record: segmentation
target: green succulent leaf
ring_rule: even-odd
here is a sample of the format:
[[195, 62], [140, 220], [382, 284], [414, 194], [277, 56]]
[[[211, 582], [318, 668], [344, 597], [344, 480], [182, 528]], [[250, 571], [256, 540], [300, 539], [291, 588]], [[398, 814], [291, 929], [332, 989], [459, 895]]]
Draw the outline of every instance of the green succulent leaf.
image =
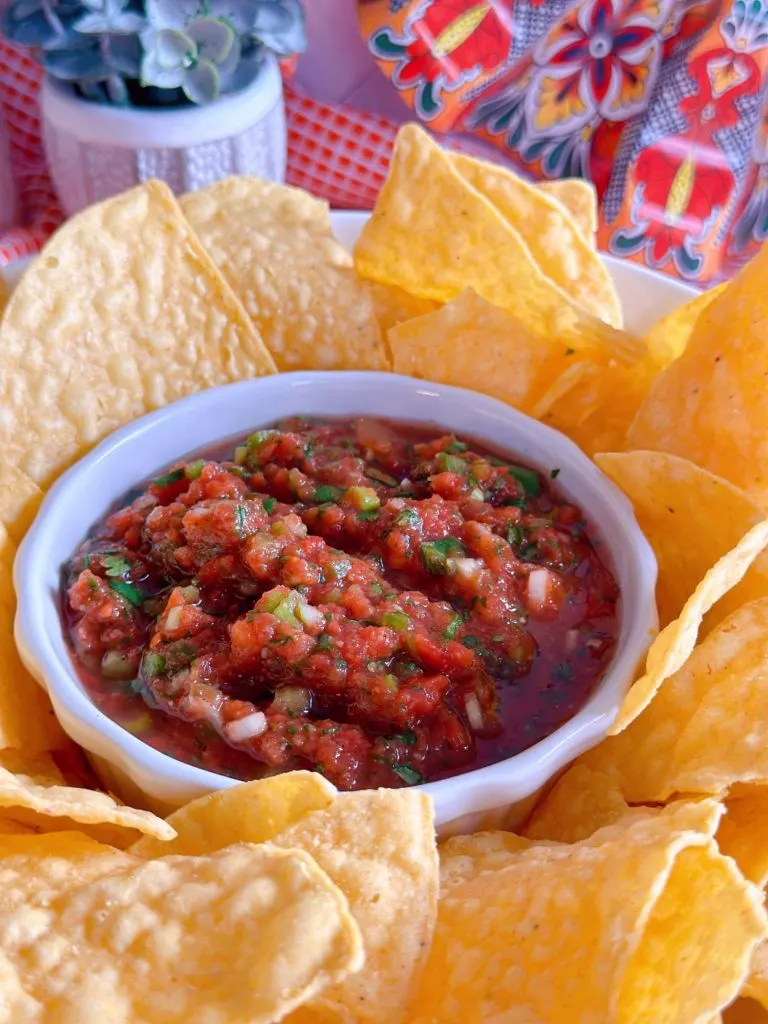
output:
[[195, 67], [186, 70], [182, 86], [185, 94], [190, 101], [198, 105], [207, 104], [213, 102], [218, 98], [220, 90], [220, 78], [218, 70], [214, 64], [206, 60], [200, 60]]
[[181, 87], [185, 76], [185, 70], [180, 64], [172, 68], [164, 67], [158, 60], [155, 52], [147, 52], [142, 60], [140, 72], [140, 81], [143, 86], [154, 86], [161, 89], [173, 89]]
[[106, 56], [112, 67], [115, 74], [127, 78], [136, 79], [140, 76], [141, 58], [142, 54], [140, 41], [138, 35], [118, 35], [110, 38], [106, 51]]
[[198, 52], [198, 46], [194, 39], [189, 36], [184, 32], [179, 32], [174, 29], [164, 29], [156, 35], [153, 47], [148, 47], [144, 41], [144, 49], [149, 53], [154, 53], [160, 67], [169, 70], [188, 67], [189, 63], [197, 58]]
[[222, 20], [210, 18], [198, 18], [187, 26], [186, 33], [196, 44], [198, 57], [217, 65], [223, 63], [231, 52], [236, 37], [233, 29]]
[[73, 27], [80, 33], [91, 34], [114, 34], [121, 35], [134, 34], [143, 30], [146, 25], [145, 19], [138, 13], [127, 11], [113, 13], [92, 12], [85, 14], [75, 22]]
[[146, 0], [145, 7], [147, 19], [150, 26], [157, 29], [173, 29], [184, 30], [190, 22], [204, 14], [204, 5], [198, 0]]
[[44, 57], [43, 66], [53, 77], [66, 81], [100, 81], [110, 77], [111, 69], [96, 43], [92, 48], [86, 49], [82, 48], [71, 50], [66, 49], [47, 52]]
[[281, 56], [287, 56], [294, 53], [303, 52], [306, 48], [306, 34], [304, 14], [299, 0], [259, 0], [252, 28], [253, 35], [269, 49]]

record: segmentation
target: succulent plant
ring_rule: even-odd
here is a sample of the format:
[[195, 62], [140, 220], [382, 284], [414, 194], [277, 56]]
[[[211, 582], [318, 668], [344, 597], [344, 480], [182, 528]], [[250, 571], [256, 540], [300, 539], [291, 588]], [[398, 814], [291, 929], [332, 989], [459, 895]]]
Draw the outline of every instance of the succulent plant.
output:
[[258, 76], [266, 53], [271, 52], [282, 58], [303, 51], [306, 44], [304, 14], [299, 0], [15, 0], [2, 18], [0, 29], [11, 42], [30, 49], [50, 75], [70, 84], [84, 98], [121, 105], [154, 106], [185, 103], [206, 104], [249, 85]]

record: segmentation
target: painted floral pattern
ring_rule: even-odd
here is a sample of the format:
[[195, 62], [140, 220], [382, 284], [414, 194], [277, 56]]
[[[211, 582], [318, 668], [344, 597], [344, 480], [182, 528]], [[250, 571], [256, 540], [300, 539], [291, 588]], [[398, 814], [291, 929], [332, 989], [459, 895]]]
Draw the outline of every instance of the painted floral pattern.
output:
[[385, 73], [420, 118], [437, 131], [469, 132], [498, 148], [501, 157], [535, 178], [584, 177], [594, 182], [601, 202], [599, 244], [615, 254], [700, 284], [712, 283], [736, 270], [768, 235], [768, 152], [764, 95], [768, 98], [768, 0], [529, 0], [360, 0], [361, 32]]

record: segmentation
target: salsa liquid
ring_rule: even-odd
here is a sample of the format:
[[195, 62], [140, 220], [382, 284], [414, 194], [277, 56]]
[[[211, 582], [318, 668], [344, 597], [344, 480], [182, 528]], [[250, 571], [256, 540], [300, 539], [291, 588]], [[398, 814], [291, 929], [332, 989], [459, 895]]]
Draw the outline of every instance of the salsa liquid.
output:
[[613, 653], [618, 625], [618, 587], [580, 510], [558, 491], [556, 466], [546, 475], [468, 440], [393, 421], [361, 419], [323, 422], [293, 419], [174, 466], [133, 493], [133, 499], [101, 522], [64, 569], [65, 620], [83, 681], [98, 708], [153, 747], [184, 761], [245, 780], [295, 768], [314, 768], [342, 789], [418, 784], [486, 765], [518, 753], [549, 734], [578, 711], [601, 677]]

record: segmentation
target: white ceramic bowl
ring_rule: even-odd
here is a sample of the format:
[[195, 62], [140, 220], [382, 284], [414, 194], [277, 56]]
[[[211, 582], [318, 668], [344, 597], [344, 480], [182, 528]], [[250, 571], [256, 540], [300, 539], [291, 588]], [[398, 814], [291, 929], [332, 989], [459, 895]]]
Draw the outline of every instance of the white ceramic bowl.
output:
[[21, 656], [31, 673], [46, 687], [65, 731], [93, 756], [106, 784], [123, 797], [164, 811], [212, 789], [229, 787], [233, 780], [181, 763], [155, 750], [107, 718], [91, 702], [77, 676], [61, 625], [60, 570], [95, 523], [133, 486], [175, 460], [288, 415], [350, 416], [362, 414], [433, 424], [489, 442], [546, 471], [559, 466], [558, 484], [600, 529], [621, 589], [620, 631], [615, 656], [591, 698], [575, 717], [532, 748], [505, 761], [422, 787], [433, 797], [442, 832], [498, 820], [498, 813], [531, 797], [552, 775], [604, 736], [654, 630], [656, 565], [653, 553], [635, 521], [630, 503], [578, 448], [562, 435], [495, 400], [467, 391], [384, 373], [290, 373], [206, 391], [147, 416], [116, 432], [65, 474], [51, 489], [17, 555], [15, 574], [18, 602], [16, 638]]

